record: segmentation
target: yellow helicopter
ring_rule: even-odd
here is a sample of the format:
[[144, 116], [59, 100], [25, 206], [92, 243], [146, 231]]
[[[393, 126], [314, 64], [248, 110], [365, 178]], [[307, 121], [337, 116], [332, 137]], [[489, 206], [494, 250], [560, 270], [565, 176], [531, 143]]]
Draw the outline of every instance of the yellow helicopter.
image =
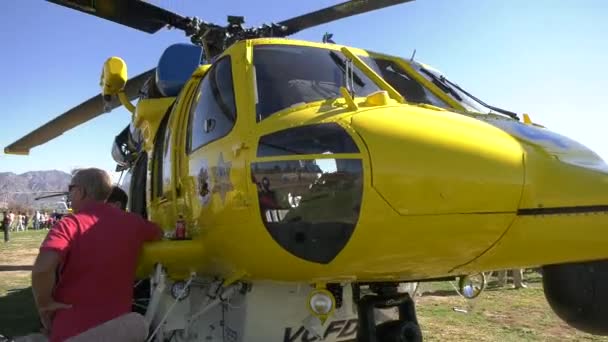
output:
[[484, 103], [436, 70], [418, 61], [336, 44], [328, 37], [319, 43], [284, 38], [301, 30], [357, 14], [403, 3], [410, 0], [350, 1], [274, 24], [245, 29], [242, 17], [229, 17], [227, 27], [184, 17], [142, 1], [101, 1], [57, 0], [52, 2], [153, 34], [167, 25], [185, 31], [193, 44], [175, 44], [166, 49], [155, 68], [128, 80], [126, 63], [116, 56], [104, 63], [100, 93], [5, 148], [5, 153], [28, 154], [30, 149], [123, 104], [132, 114], [132, 123], [116, 136], [111, 152], [120, 170], [128, 172], [123, 185], [130, 195], [129, 209], [162, 225], [167, 239], [144, 247], [137, 276], [149, 280], [142, 309], [151, 327], [149, 340], [272, 341], [420, 341], [422, 337], [412, 299], [400, 284], [460, 277], [464, 294], [468, 275], [496, 269], [542, 266], [545, 295], [554, 311], [573, 327], [595, 334], [608, 335], [608, 302], [598, 289], [608, 287], [608, 214], [608, 166], [591, 150], [522, 116]]

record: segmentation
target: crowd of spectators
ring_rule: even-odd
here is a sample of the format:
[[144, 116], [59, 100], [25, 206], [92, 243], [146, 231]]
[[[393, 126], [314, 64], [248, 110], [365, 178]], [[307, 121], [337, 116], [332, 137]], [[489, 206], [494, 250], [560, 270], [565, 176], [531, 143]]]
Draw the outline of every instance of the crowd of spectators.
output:
[[3, 230], [5, 226], [11, 231], [24, 231], [28, 229], [38, 230], [43, 229], [50, 229], [54, 223], [61, 219], [63, 214], [55, 212], [41, 211], [26, 212], [22, 211], [4, 210], [1, 214], [0, 222]]

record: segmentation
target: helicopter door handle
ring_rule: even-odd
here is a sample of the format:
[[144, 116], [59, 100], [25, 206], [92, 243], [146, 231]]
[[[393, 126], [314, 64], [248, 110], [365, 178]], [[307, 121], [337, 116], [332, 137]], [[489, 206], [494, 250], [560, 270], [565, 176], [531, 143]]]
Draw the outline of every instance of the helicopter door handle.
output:
[[203, 128], [205, 133], [209, 133], [215, 129], [216, 124], [216, 120], [211, 118], [204, 120], [204, 126]]

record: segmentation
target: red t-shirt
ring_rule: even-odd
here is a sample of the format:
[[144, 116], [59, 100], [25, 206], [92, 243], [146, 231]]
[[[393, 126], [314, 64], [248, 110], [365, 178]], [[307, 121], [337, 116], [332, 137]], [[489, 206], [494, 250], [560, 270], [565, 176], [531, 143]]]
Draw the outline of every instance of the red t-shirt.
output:
[[138, 257], [144, 242], [161, 239], [162, 232], [158, 226], [136, 215], [103, 203], [91, 203], [76, 214], [66, 216], [54, 225], [41, 245], [40, 250], [51, 250], [59, 253], [61, 260], [59, 277], [52, 296], [55, 301], [71, 305], [71, 308], [56, 311], [51, 327], [51, 342], [62, 341], [109, 320], [131, 311], [133, 296], [133, 286]]

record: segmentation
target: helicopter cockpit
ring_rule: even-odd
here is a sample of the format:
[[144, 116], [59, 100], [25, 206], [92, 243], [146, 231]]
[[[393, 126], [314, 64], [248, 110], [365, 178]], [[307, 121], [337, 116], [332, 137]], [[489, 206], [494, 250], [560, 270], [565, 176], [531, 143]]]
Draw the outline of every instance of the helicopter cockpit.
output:
[[[351, 70], [346, 57], [339, 51], [308, 46], [286, 45], [269, 45], [261, 44], [254, 47], [253, 58], [255, 70], [257, 97], [256, 109], [258, 122], [280, 110], [305, 103], [342, 97], [340, 87], [347, 86], [347, 73]], [[408, 103], [418, 104], [422, 103], [444, 108], [451, 108], [447, 104], [408, 74], [394, 61], [377, 57], [358, 56], [369, 66], [382, 77], [402, 95]], [[382, 89], [357, 68], [352, 64], [352, 94], [357, 97], [364, 97]]]

